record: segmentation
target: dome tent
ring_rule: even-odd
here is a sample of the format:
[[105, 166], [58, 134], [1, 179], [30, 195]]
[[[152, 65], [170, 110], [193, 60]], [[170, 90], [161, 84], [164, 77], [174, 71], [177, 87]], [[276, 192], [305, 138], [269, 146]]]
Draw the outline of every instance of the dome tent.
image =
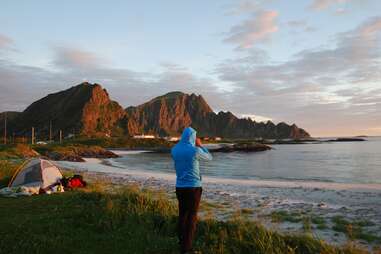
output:
[[56, 167], [53, 163], [48, 160], [43, 159], [39, 158], [35, 158], [25, 162], [15, 173], [9, 183], [8, 187], [31, 186], [40, 186], [41, 189], [44, 189], [55, 184], [63, 177], [58, 167]]

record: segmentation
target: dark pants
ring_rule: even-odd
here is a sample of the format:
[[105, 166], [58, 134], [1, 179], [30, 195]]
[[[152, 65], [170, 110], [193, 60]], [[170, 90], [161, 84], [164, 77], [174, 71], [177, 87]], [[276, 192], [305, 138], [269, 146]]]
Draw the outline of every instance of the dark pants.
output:
[[178, 231], [178, 235], [180, 244], [181, 252], [184, 253], [191, 250], [194, 237], [196, 229], [197, 219], [197, 214], [200, 202], [202, 191], [202, 187], [197, 187], [193, 188], [176, 188], [176, 194], [178, 201], [179, 212]]

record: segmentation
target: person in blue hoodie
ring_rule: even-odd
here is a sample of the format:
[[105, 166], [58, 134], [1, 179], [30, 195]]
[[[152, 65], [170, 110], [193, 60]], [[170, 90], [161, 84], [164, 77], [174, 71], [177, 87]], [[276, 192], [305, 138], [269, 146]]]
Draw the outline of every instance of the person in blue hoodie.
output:
[[190, 127], [186, 127], [183, 132], [180, 141], [172, 148], [171, 153], [174, 162], [176, 173], [176, 194], [178, 201], [179, 212], [178, 233], [181, 253], [191, 253], [193, 240], [196, 228], [197, 218], [197, 214], [201, 198], [202, 190], [200, 169], [199, 168], [199, 159], [212, 160], [212, 156], [206, 148], [202, 146], [200, 139], [196, 137], [196, 131]]

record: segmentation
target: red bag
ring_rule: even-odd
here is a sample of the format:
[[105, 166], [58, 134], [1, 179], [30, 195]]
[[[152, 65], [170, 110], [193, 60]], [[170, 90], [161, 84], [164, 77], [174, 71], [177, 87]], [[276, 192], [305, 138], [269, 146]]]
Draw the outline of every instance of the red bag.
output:
[[70, 179], [68, 183], [68, 187], [71, 188], [75, 188], [84, 187], [84, 185], [81, 181], [81, 180], [77, 178], [72, 178], [74, 179]]

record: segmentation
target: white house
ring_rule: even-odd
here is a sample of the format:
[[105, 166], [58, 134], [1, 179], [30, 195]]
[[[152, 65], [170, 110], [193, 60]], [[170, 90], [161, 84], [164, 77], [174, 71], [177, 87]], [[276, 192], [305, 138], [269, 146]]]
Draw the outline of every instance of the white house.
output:
[[168, 137], [167, 140], [169, 141], [176, 142], [174, 141], [179, 141], [180, 139], [180, 137]]
[[143, 135], [134, 135], [133, 138], [136, 139], [153, 139], [157, 138], [153, 135], [147, 135], [141, 134]]

